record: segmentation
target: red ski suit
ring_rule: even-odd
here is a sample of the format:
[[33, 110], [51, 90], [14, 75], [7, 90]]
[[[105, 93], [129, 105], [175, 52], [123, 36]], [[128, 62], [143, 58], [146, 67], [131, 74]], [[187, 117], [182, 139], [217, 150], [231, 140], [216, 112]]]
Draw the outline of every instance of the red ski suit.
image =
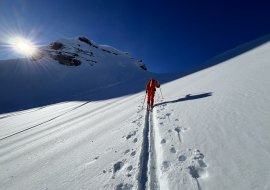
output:
[[152, 79], [149, 79], [151, 80], [147, 83], [146, 88], [146, 90], [148, 94], [148, 98], [147, 103], [153, 105], [154, 103], [154, 99], [156, 88], [158, 88], [161, 86], [159, 85], [158, 85], [156, 80]]

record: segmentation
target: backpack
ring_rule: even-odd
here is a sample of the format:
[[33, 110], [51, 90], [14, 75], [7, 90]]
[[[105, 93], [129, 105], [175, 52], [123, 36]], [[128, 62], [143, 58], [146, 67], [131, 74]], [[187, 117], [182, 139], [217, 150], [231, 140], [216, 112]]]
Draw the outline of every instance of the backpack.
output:
[[156, 85], [155, 86], [155, 82], [157, 81], [153, 80], [148, 81], [150, 82], [149, 87], [154, 90]]

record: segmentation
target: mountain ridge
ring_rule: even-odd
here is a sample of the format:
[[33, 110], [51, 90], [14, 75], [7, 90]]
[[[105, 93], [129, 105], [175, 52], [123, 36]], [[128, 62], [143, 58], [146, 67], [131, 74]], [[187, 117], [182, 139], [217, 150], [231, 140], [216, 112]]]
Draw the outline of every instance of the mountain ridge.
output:
[[[38, 48], [36, 52], [32, 54], [31, 60], [36, 61], [40, 59], [49, 57], [53, 59], [58, 61], [60, 64], [68, 66], [78, 66], [84, 63], [86, 63], [93, 66], [102, 62], [102, 57], [107, 56], [103, 54], [106, 53], [117, 56], [124, 56], [133, 60], [134, 64], [136, 64], [144, 70], [148, 70], [146, 66], [140, 59], [135, 59], [131, 57], [129, 53], [120, 51], [113, 47], [106, 45], [98, 45], [93, 41], [84, 36], [80, 36], [76, 38], [60, 38], [53, 42], [48, 45]], [[125, 66], [119, 62], [121, 66]]]

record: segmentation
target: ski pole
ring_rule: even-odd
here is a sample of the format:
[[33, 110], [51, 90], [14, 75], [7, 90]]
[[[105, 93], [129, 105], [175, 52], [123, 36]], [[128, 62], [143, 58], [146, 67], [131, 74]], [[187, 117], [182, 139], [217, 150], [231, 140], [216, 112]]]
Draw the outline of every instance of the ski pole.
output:
[[162, 92], [160, 87], [161, 96], [162, 94], [162, 99], [164, 99], [162, 93]]
[[144, 100], [142, 107], [142, 111], [143, 109], [143, 108], [146, 97], [147, 94], [146, 93]]
[[[162, 99], [164, 99], [162, 94], [161, 87], [160, 88], [159, 86], [162, 97]], [[160, 87], [160, 84], [158, 80], [159, 85]]]

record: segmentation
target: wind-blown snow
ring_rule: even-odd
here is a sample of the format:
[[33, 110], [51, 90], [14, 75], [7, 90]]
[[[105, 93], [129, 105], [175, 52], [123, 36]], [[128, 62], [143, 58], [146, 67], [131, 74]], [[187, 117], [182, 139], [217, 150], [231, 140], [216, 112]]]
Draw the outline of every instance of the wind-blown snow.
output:
[[[212, 60], [194, 69], [168, 74], [154, 74], [141, 70], [132, 69], [127, 74], [134, 73], [127, 81], [116, 79], [109, 83], [95, 84], [92, 89], [85, 74], [90, 70], [85, 66], [81, 65], [72, 69], [78, 69], [75, 76], [72, 72], [71, 67], [63, 66], [51, 60], [47, 62], [47, 79], [53, 81], [51, 73], [57, 71], [67, 73], [59, 83], [68, 85], [59, 91], [56, 86], [53, 90], [58, 93], [62, 90], [64, 94], [73, 88], [77, 90], [78, 94], [58, 103], [45, 105], [27, 110], [0, 114], [0, 166], [1, 170], [0, 181], [0, 189], [148, 189], [173, 189], [224, 190], [231, 189], [244, 190], [255, 189], [266, 190], [270, 189], [270, 166], [268, 162], [270, 155], [270, 98], [269, 77], [270, 65], [270, 42], [265, 43], [253, 49], [247, 47], [263, 39], [259, 39], [253, 42], [245, 44]], [[142, 106], [145, 96], [144, 88], [151, 75], [161, 82], [161, 91], [157, 88], [154, 111], [148, 113]], [[21, 83], [9, 88], [11, 96], [15, 90], [23, 91], [22, 85], [26, 81], [32, 81], [27, 87], [28, 91], [32, 85], [38, 87], [42, 80], [37, 81], [33, 80], [39, 74], [34, 74], [26, 79], [21, 74]], [[20, 63], [9, 60], [0, 64], [11, 64], [14, 69], [20, 67], [26, 69], [30, 68]], [[12, 86], [12, 76], [4, 75], [6, 81], [1, 83]], [[80, 88], [69, 82], [75, 79], [79, 79]], [[1, 98], [1, 105], [5, 101], [12, 100], [13, 96]], [[37, 62], [23, 61], [27, 64], [40, 64]], [[89, 84], [88, 90], [78, 91]], [[250, 50], [239, 54], [233, 52], [238, 52], [243, 50]], [[269, 41], [269, 36], [265, 36], [264, 42]]]

